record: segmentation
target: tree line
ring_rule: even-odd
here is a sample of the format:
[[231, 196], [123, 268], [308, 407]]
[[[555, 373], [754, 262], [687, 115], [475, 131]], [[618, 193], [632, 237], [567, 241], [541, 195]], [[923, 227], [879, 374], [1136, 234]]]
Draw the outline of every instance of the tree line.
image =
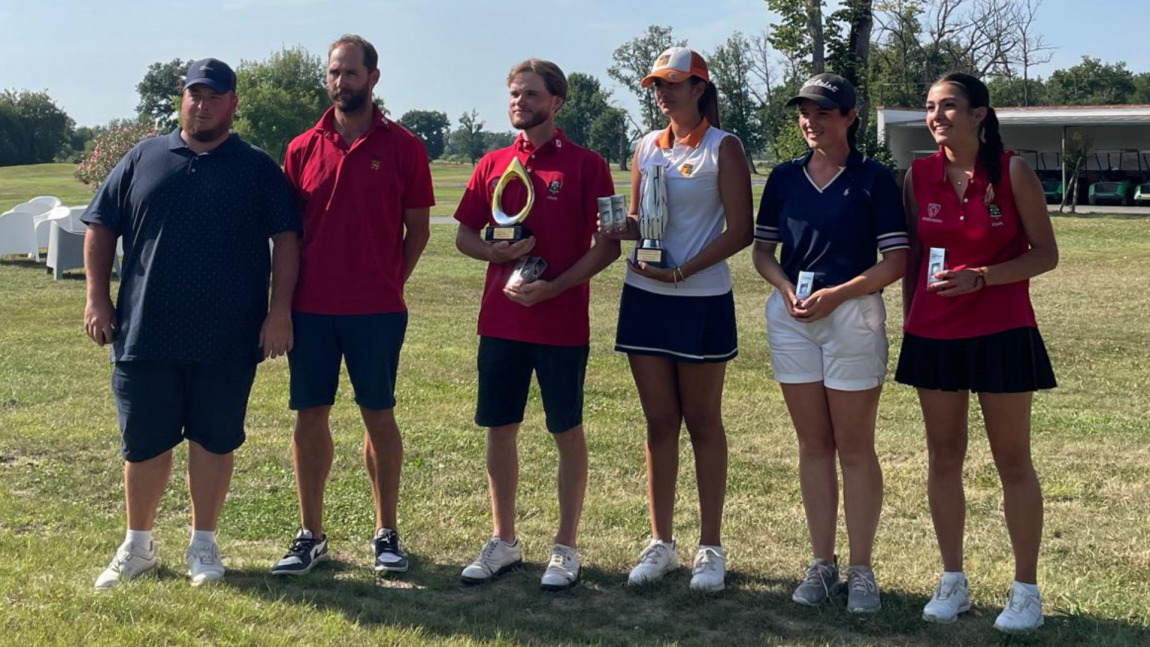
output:
[[[794, 118], [783, 106], [811, 74], [833, 70], [852, 81], [859, 91], [860, 146], [873, 157], [890, 159], [877, 140], [873, 116], [876, 106], [921, 107], [930, 83], [948, 71], [966, 71], [986, 79], [995, 105], [1104, 105], [1150, 102], [1150, 72], [1133, 72], [1122, 61], [1106, 62], [1086, 55], [1079, 63], [1041, 78], [1033, 69], [1050, 61], [1055, 49], [1038, 30], [1042, 0], [842, 0], [829, 12], [825, 0], [764, 0], [764, 19], [769, 10], [776, 18], [757, 34], [736, 31], [710, 51], [703, 51], [720, 97], [722, 126], [741, 138], [749, 159], [787, 159], [806, 151]], [[177, 127], [181, 78], [190, 61], [177, 59], [152, 64], [136, 88], [140, 98], [135, 117], [98, 127], [80, 127], [44, 92], [0, 92], [0, 166], [89, 159], [99, 136], [122, 141], [128, 120], [147, 124], [139, 132], [166, 132]], [[569, 95], [557, 122], [571, 140], [601, 153], [609, 161], [625, 169], [634, 143], [644, 133], [667, 126], [650, 91], [639, 86], [657, 55], [671, 45], [687, 45], [669, 26], [651, 25], [641, 34], [615, 48], [606, 76], [638, 100], [636, 115], [621, 107], [597, 75], [580, 71], [569, 73]], [[324, 60], [299, 46], [272, 53], [266, 60], [243, 61], [235, 68], [241, 102], [234, 129], [278, 160], [292, 137], [313, 125], [330, 104], [324, 84]], [[515, 135], [504, 128], [489, 129], [473, 108], [454, 118], [438, 110], [410, 110], [396, 119], [423, 139], [431, 158], [473, 163], [486, 152], [509, 144]], [[377, 98], [375, 103], [387, 114], [386, 103]]]

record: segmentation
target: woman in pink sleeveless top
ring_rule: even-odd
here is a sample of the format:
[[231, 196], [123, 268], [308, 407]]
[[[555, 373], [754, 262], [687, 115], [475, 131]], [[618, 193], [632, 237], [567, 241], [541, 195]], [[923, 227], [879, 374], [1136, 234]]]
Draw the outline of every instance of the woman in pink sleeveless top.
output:
[[926, 621], [949, 623], [970, 608], [969, 587], [963, 572], [963, 539], [965, 515], [962, 468], [967, 446], [969, 394], [977, 393], [996, 465], [1004, 490], [1006, 519], [1015, 558], [1015, 577], [1006, 606], [994, 625], [1003, 632], [1028, 632], [1043, 624], [1036, 574], [1043, 515], [1042, 491], [1030, 457], [1030, 422], [1033, 391], [1055, 387], [1054, 374], [1038, 329], [1029, 295], [1028, 280], [1057, 266], [1058, 250], [1039, 179], [1024, 161], [1004, 148], [986, 86], [973, 76], [955, 73], [943, 77], [928, 91], [926, 123], [940, 149], [935, 156], [914, 161], [904, 180], [904, 197], [912, 243], [904, 291], [905, 334], [895, 380], [917, 387], [925, 423], [929, 453], [928, 497], [945, 572], [923, 614]]

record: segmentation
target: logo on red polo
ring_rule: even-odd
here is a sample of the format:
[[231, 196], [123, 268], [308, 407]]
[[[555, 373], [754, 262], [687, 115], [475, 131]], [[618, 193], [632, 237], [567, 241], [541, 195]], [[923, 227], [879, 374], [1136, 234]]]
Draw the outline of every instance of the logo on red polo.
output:
[[927, 213], [922, 219], [929, 222], [940, 223], [943, 221], [938, 217], [941, 211], [941, 204], [937, 203], [929, 203], [927, 206]]

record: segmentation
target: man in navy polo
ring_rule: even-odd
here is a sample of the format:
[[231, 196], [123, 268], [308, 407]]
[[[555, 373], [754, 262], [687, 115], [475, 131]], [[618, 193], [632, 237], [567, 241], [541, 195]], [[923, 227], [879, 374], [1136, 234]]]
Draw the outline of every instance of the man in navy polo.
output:
[[[190, 65], [182, 95], [181, 126], [169, 135], [141, 141], [118, 163], [81, 219], [89, 225], [85, 243], [87, 302], [84, 316], [86, 333], [100, 346], [112, 344], [112, 385], [119, 413], [128, 523], [127, 537], [94, 585], [102, 590], [152, 571], [159, 564], [151, 534], [158, 504], [171, 474], [173, 449], [185, 439], [189, 441], [188, 475], [194, 532], [185, 556], [193, 586], [220, 579], [224, 572], [215, 538], [216, 525], [232, 475], [234, 450], [243, 443], [246, 406], [259, 361], [284, 354], [293, 346], [290, 307], [298, 270], [300, 220], [291, 190], [278, 166], [268, 155], [229, 132], [237, 105], [235, 73], [222, 61], [206, 58]], [[120, 288], [114, 308], [110, 292], [110, 272], [118, 238], [122, 238], [124, 251]], [[270, 310], [268, 302], [269, 271], [273, 279]], [[270, 260], [268, 238], [275, 242]]]

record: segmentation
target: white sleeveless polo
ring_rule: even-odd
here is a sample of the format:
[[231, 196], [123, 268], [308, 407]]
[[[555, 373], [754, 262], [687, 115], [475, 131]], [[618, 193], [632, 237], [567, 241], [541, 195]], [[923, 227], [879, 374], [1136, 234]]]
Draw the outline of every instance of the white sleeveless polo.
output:
[[[654, 131], [644, 136], [637, 149], [637, 160], [640, 172], [657, 165], [664, 165], [667, 190], [668, 221], [662, 242], [668, 253], [670, 267], [680, 266], [694, 257], [725, 230], [725, 214], [719, 188], [719, 151], [721, 142], [731, 134], [712, 126], [707, 128], [697, 146], [677, 142], [670, 148], [660, 147], [660, 138], [668, 131]], [[626, 272], [625, 283], [643, 290], [673, 296], [712, 296], [725, 294], [733, 288], [727, 261], [723, 260], [679, 282], [677, 286], [644, 277], [632, 271]]]

